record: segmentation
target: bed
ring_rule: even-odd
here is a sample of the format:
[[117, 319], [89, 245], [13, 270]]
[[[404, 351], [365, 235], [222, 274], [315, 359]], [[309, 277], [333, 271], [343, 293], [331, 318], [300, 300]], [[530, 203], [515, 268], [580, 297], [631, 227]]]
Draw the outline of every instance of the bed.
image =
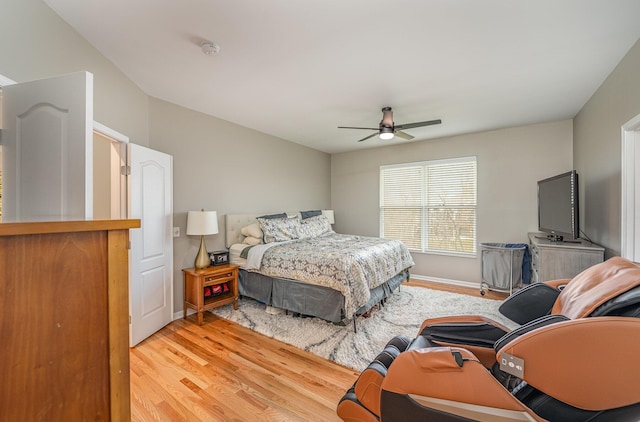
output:
[[[226, 246], [229, 250], [229, 261], [239, 266], [239, 292], [241, 296], [252, 298], [274, 308], [279, 308], [302, 315], [318, 317], [336, 323], [344, 323], [352, 318], [355, 324], [355, 317], [367, 312], [390, 296], [409, 276], [409, 270], [414, 264], [408, 249], [401, 241], [335, 233], [319, 211], [277, 214], [272, 220], [276, 223], [289, 224], [291, 231], [282, 236], [269, 237], [269, 226], [262, 232], [257, 231], [258, 226], [269, 223], [260, 214], [226, 214], [225, 219]], [[314, 227], [310, 235], [288, 238], [291, 233], [304, 233], [307, 226]]]

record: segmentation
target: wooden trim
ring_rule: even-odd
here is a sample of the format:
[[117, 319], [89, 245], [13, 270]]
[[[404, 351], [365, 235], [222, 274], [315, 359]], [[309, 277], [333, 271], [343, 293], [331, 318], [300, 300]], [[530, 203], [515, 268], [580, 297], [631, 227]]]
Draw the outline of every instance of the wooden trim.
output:
[[36, 234], [61, 233], [107, 230], [116, 230], [136, 228], [141, 228], [140, 220], [136, 219], [129, 219], [125, 220], [98, 220], [76, 221], [64, 221], [32, 222], [0, 223], [0, 236], [11, 236]]
[[128, 256], [129, 234], [128, 230], [113, 230], [108, 232], [107, 242], [108, 246], [108, 305], [110, 363], [109, 361], [110, 381], [110, 408], [112, 421], [129, 421], [131, 413], [130, 398], [130, 383], [129, 340], [128, 336], [122, 333], [129, 333], [128, 262]]

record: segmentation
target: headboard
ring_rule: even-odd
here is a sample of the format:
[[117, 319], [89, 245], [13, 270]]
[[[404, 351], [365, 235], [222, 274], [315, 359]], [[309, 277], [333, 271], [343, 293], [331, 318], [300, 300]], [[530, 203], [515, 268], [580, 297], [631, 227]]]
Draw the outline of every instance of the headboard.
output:
[[225, 214], [225, 244], [227, 248], [234, 244], [243, 242], [244, 237], [240, 232], [243, 227], [257, 222], [257, 217], [265, 213], [259, 214]]
[[[227, 249], [232, 245], [238, 243], [242, 243], [244, 237], [240, 232], [242, 228], [250, 224], [257, 222], [257, 217], [268, 213], [249, 214], [225, 214], [225, 244]], [[286, 212], [287, 216], [301, 215], [297, 210], [292, 212]], [[322, 210], [324, 214], [327, 211]]]

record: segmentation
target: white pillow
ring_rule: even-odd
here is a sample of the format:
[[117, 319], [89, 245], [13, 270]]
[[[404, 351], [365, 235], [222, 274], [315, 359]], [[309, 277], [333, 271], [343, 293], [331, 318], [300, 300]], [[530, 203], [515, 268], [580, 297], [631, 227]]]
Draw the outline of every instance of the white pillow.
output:
[[262, 244], [262, 239], [260, 238], [255, 237], [251, 236], [248, 236], [244, 238], [243, 243], [249, 245], [255, 245]]
[[263, 233], [260, 227], [259, 223], [254, 223], [249, 225], [242, 228], [241, 229], [241, 234], [244, 236], [248, 237], [252, 237], [262, 239], [263, 235]]

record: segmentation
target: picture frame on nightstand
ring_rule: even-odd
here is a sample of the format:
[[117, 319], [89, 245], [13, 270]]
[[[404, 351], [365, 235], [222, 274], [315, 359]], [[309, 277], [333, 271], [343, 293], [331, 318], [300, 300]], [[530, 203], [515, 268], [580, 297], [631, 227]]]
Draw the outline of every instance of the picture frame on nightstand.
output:
[[211, 261], [211, 265], [215, 266], [220, 265], [224, 265], [229, 263], [228, 260], [229, 254], [228, 256], [228, 251], [224, 250], [220, 250], [222, 251], [214, 251], [209, 253], [209, 256]]

